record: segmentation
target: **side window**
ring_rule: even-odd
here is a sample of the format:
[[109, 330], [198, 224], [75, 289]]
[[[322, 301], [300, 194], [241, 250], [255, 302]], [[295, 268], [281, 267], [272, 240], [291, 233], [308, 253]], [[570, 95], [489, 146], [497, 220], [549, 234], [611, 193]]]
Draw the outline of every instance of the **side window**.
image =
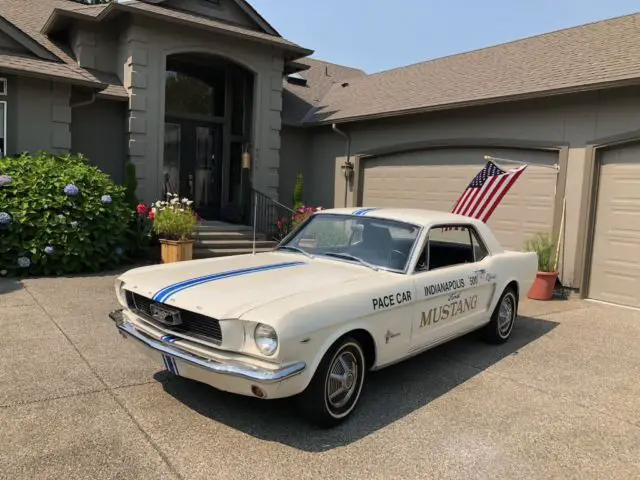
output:
[[437, 269], [467, 263], [472, 263], [480, 260], [487, 256], [487, 251], [474, 229], [467, 226], [444, 226], [433, 227], [429, 231], [426, 244], [416, 267], [416, 271], [421, 271]]
[[477, 233], [474, 229], [470, 229], [472, 239], [473, 249], [475, 253], [475, 261], [480, 261], [488, 256], [488, 252], [483, 242], [481, 242]]

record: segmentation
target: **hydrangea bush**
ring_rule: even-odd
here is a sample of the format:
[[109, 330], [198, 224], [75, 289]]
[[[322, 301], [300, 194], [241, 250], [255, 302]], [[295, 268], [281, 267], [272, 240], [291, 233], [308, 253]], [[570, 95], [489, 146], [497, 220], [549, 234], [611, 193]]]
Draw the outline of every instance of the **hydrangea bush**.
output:
[[103, 270], [115, 267], [123, 261], [127, 250], [127, 229], [134, 212], [125, 204], [123, 188], [114, 184], [108, 175], [88, 163], [82, 155], [58, 155], [42, 152], [35, 155], [24, 154], [18, 157], [8, 157], [0, 159], [0, 271], [7, 275], [58, 275]]

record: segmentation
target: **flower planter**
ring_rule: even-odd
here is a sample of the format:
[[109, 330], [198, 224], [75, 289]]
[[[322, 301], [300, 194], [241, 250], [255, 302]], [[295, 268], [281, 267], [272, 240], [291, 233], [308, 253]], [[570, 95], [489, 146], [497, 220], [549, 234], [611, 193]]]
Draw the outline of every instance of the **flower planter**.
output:
[[161, 257], [162, 263], [172, 263], [182, 261], [192, 260], [193, 256], [193, 248], [194, 240], [192, 239], [175, 241], [173, 240], [160, 239], [161, 247]]
[[543, 272], [539, 271], [527, 295], [529, 299], [547, 301], [552, 298], [556, 282], [558, 276], [558, 272]]

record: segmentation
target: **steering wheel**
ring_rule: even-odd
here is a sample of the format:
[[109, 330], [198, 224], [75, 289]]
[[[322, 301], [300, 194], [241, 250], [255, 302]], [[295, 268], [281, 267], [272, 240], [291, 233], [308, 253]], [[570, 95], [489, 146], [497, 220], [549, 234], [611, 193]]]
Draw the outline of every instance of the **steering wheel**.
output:
[[388, 258], [388, 262], [391, 266], [393, 263], [393, 254], [399, 254], [404, 263], [406, 263], [407, 259], [408, 259], [408, 255], [400, 250], [394, 249], [389, 254]]

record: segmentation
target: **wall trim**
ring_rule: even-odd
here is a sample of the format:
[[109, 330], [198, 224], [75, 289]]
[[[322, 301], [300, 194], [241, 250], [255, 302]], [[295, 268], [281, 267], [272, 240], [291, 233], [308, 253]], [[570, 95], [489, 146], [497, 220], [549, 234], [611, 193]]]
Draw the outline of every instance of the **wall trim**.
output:
[[578, 279], [579, 298], [588, 298], [589, 283], [593, 250], [593, 241], [595, 233], [595, 227], [601, 160], [602, 152], [615, 148], [640, 143], [640, 130], [634, 130], [625, 133], [592, 141], [585, 147], [585, 171], [582, 188], [581, 203], [578, 228], [578, 243], [575, 254], [574, 265], [574, 278]]

